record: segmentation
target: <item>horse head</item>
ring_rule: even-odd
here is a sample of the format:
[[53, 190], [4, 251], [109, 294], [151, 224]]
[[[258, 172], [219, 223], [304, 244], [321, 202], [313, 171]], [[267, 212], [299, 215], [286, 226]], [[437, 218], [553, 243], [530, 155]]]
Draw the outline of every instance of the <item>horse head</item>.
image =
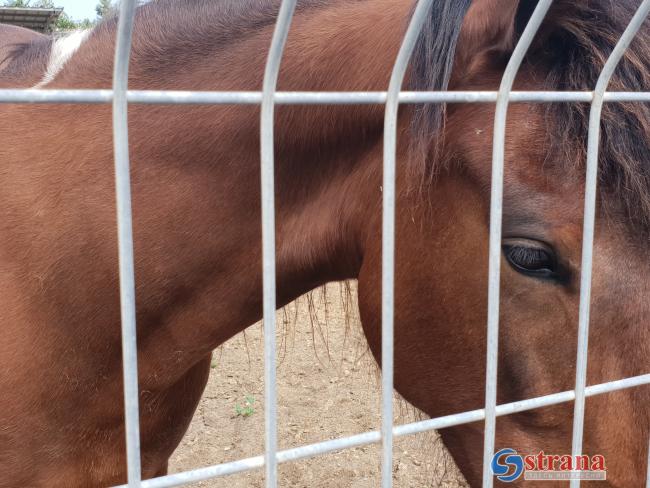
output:
[[[411, 111], [410, 141], [402, 138], [400, 190], [398, 200], [395, 300], [395, 387], [407, 400], [434, 417], [484, 406], [489, 218], [494, 105], [459, 104], [440, 109], [422, 108]], [[587, 133], [589, 104], [570, 103], [534, 104], [515, 103], [509, 108], [506, 133], [498, 378], [498, 404], [574, 389], [575, 382]], [[650, 369], [648, 224], [650, 187], [648, 106], [640, 103], [607, 103], [602, 117], [587, 384], [595, 384], [645, 373]], [[439, 18], [432, 17], [414, 54], [411, 84], [417, 88], [439, 89], [447, 82], [451, 90], [497, 90], [505, 67], [536, 2], [475, 0], [457, 26], [440, 27]], [[557, 2], [552, 6], [520, 70], [515, 85], [516, 90], [592, 90], [608, 56], [638, 6], [636, 2]], [[648, 390], [642, 388], [587, 399], [583, 453], [609, 457], [609, 486], [643, 486], [649, 429]], [[524, 453], [571, 454], [572, 402], [498, 418], [496, 449], [508, 447]], [[362, 321], [374, 356], [380, 361], [380, 247], [378, 240], [367, 248], [359, 280]], [[480, 485], [484, 428], [482, 422], [443, 430], [443, 438], [472, 487]], [[643, 28], [624, 56], [610, 85], [610, 90], [642, 91], [647, 85], [650, 63], [648, 28]], [[445, 81], [431, 64], [443, 30], [458, 39], [451, 71]], [[375, 220], [375, 235], [381, 235], [380, 221]]]

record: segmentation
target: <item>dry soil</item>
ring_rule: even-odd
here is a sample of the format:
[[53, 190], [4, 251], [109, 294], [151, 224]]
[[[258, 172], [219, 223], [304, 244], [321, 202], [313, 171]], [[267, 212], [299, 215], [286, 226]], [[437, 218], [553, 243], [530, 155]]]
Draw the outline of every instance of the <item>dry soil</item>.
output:
[[[362, 334], [358, 319], [354, 287], [334, 284], [301, 298], [278, 313], [278, 399], [279, 443], [283, 449], [378, 429], [380, 424], [379, 376]], [[214, 353], [210, 380], [190, 428], [170, 463], [170, 472], [183, 471], [261, 454], [264, 446], [263, 344], [261, 324], [256, 324], [231, 340]], [[336, 487], [368, 488], [379, 486], [379, 446], [372, 445], [280, 465], [279, 485], [283, 487], [325, 488]], [[467, 486], [435, 432], [396, 439], [393, 477], [395, 487], [438, 487], [455, 488]], [[198, 483], [194, 486], [236, 488], [263, 488], [263, 472], [259, 470]], [[403, 423], [423, 418], [412, 407], [395, 397], [395, 423]]]

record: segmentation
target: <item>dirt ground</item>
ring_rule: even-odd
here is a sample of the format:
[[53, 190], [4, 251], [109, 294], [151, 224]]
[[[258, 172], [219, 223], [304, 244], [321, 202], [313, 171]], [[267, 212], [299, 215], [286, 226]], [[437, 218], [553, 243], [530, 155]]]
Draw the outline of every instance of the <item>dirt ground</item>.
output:
[[[334, 284], [303, 297], [278, 313], [278, 381], [279, 443], [283, 449], [378, 429], [380, 425], [380, 401], [379, 376], [362, 334], [358, 319], [354, 287]], [[214, 352], [211, 377], [190, 429], [169, 463], [171, 473], [262, 454], [264, 446], [263, 357], [263, 336], [260, 324], [256, 324]], [[380, 450], [378, 444], [279, 465], [279, 486], [312, 488], [339, 487], [367, 488], [379, 486]], [[395, 440], [394, 487], [435, 487], [456, 488], [467, 487], [436, 433], [428, 433]], [[263, 487], [263, 472], [258, 470], [199, 483], [193, 486], [237, 488]], [[422, 417], [411, 406], [395, 398], [395, 424], [413, 421]]]

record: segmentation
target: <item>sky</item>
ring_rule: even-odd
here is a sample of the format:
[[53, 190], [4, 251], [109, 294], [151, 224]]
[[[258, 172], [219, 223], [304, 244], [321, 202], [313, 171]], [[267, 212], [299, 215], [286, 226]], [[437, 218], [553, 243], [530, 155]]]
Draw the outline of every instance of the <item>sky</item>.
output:
[[54, 2], [55, 6], [64, 8], [64, 12], [66, 13], [75, 20], [82, 20], [86, 18], [93, 20], [96, 16], [95, 7], [97, 2], [94, 0], [55, 0]]

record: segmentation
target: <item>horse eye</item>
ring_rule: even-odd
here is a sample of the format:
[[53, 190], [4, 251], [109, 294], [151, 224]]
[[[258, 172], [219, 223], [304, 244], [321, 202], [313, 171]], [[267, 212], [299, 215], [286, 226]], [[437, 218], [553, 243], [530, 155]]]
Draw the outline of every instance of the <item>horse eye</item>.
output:
[[544, 278], [552, 278], [556, 276], [557, 272], [557, 263], [554, 253], [549, 249], [519, 243], [514, 244], [504, 244], [502, 247], [505, 258], [515, 271], [530, 276]]

